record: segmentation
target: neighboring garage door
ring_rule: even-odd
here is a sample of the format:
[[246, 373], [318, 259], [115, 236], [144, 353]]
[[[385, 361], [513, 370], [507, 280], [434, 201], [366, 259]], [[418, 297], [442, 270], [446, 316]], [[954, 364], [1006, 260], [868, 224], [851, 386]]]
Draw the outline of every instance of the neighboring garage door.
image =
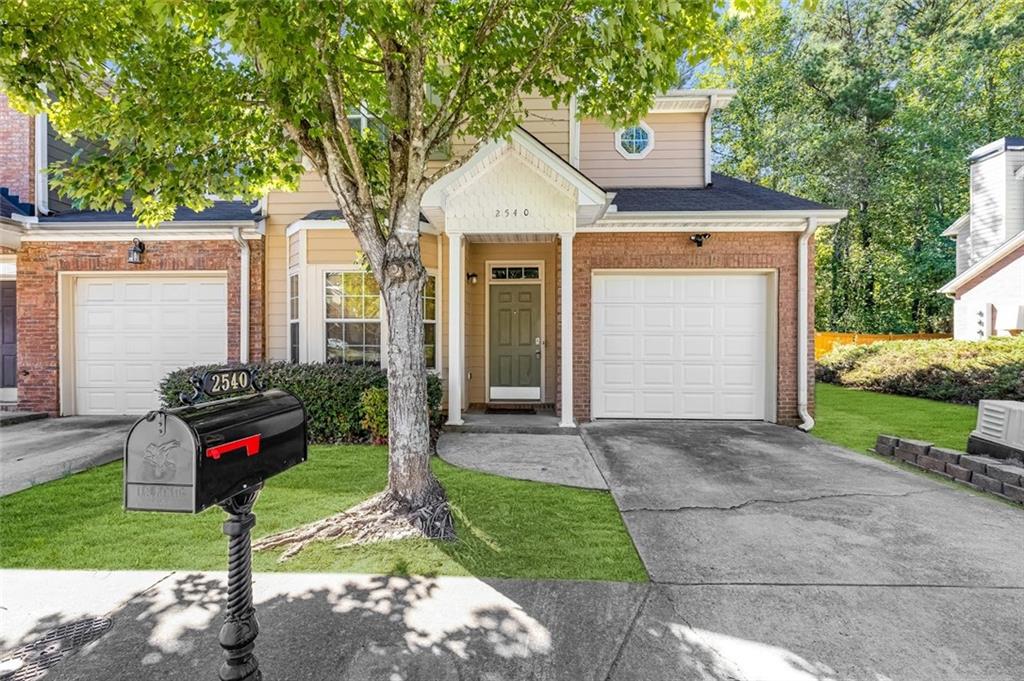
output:
[[592, 418], [765, 419], [768, 276], [761, 274], [623, 274], [596, 274], [593, 279], [592, 327]]
[[85, 277], [77, 279], [74, 297], [75, 413], [88, 415], [140, 414], [158, 406], [157, 386], [162, 378], [173, 369], [196, 364], [225, 362], [227, 354], [227, 297], [225, 277], [155, 276]]

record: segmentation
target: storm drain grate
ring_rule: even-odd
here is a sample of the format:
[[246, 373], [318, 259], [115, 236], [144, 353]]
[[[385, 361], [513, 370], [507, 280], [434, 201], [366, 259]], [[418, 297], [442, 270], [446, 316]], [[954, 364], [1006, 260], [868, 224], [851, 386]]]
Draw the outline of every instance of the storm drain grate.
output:
[[88, 618], [56, 627], [48, 632], [40, 639], [17, 649], [0, 659], [0, 681], [35, 681], [44, 677], [48, 670], [75, 652], [81, 647], [103, 636], [114, 625], [110, 618]]

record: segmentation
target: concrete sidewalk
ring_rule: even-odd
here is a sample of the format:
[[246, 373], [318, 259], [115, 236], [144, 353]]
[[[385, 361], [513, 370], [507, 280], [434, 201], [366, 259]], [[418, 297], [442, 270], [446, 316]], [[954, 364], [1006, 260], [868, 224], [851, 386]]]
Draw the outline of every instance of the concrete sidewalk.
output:
[[[483, 579], [468, 577], [412, 578], [359, 575], [260, 573], [255, 576], [254, 592], [261, 629], [256, 649], [266, 680], [427, 681], [538, 679], [556, 681], [848, 681], [1010, 681], [1018, 679], [1023, 660], [1019, 638], [1005, 635], [1018, 629], [1024, 591], [1000, 589], [965, 591], [960, 589], [795, 586], [766, 590], [744, 585], [674, 585]], [[0, 571], [3, 617], [0, 634], [0, 677], [14, 665], [10, 652], [59, 626], [89, 616], [111, 616], [113, 628], [54, 666], [45, 679], [105, 681], [156, 679], [191, 681], [214, 678], [222, 656], [217, 641], [225, 590], [224, 573]]]

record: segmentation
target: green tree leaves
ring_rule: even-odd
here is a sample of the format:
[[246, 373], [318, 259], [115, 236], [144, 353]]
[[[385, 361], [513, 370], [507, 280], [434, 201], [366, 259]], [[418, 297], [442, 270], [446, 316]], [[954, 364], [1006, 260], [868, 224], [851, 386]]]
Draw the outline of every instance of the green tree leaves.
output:
[[812, 8], [801, 6], [774, 7], [733, 22], [730, 32], [735, 49], [719, 68], [704, 75], [704, 84], [737, 86], [740, 94], [718, 120], [717, 147], [723, 171], [850, 210], [850, 218], [818, 233], [816, 308], [821, 330], [899, 332], [948, 330], [950, 303], [934, 291], [954, 275], [953, 244], [939, 233], [968, 209], [968, 153], [976, 147], [1004, 135], [1020, 134], [1024, 111], [1024, 2], [1019, 0], [979, 3], [944, 0], [910, 3], [894, 0], [823, 0]]

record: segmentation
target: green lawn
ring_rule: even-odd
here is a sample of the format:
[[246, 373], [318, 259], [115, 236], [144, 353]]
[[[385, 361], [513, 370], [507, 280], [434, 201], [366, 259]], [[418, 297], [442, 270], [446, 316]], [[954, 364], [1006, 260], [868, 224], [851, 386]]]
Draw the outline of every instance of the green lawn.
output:
[[952, 404], [917, 398], [884, 394], [840, 387], [830, 384], [818, 383], [816, 393], [816, 425], [811, 432], [815, 436], [859, 452], [872, 448], [877, 435], [882, 433], [896, 435], [904, 438], [926, 440], [941, 446], [965, 450], [969, 433], [974, 427], [977, 415], [977, 407]]
[[[452, 467], [435, 458], [434, 470], [446, 486], [455, 512], [459, 541], [450, 543], [413, 540], [342, 549], [329, 542], [312, 546], [285, 563], [277, 563], [275, 553], [255, 554], [255, 570], [317, 571], [636, 581], [646, 581], [646, 574], [610, 494], [539, 483], [517, 481]], [[219, 529], [224, 514], [215, 508], [198, 515], [130, 513], [121, 510], [122, 464], [114, 463], [0, 499], [0, 568], [224, 570], [226, 566], [226, 540]], [[380, 446], [311, 447], [309, 461], [271, 480], [256, 505], [255, 538], [341, 511], [385, 487], [387, 450]]]

